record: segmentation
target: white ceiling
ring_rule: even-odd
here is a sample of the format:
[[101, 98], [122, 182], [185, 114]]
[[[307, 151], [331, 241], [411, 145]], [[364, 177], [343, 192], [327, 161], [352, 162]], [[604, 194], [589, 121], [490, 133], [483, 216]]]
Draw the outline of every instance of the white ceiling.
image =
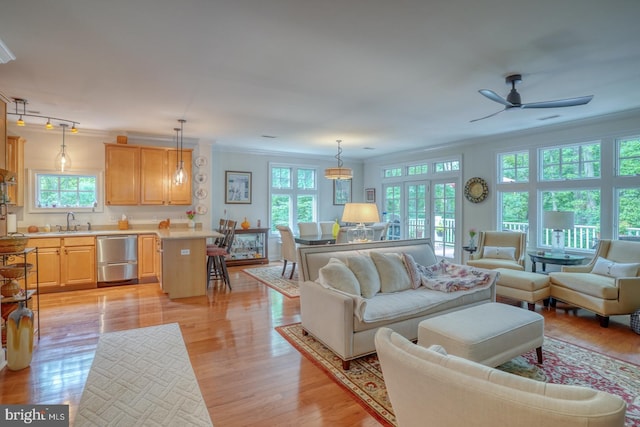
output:
[[[184, 137], [231, 147], [327, 155], [336, 154], [336, 139], [343, 139], [344, 157], [356, 159], [640, 108], [640, 1], [636, 0], [259, 0], [55, 0], [4, 1], [0, 6], [0, 37], [17, 58], [0, 66], [0, 92], [7, 96], [29, 99], [27, 109], [80, 122], [79, 128], [115, 131], [131, 136], [172, 136], [178, 118], [186, 118]], [[596, 95], [589, 105], [570, 108], [510, 111], [476, 123], [468, 122], [503, 108], [477, 93], [479, 88], [491, 89], [504, 96], [509, 92], [503, 76], [515, 72], [522, 73], [524, 80], [518, 87], [523, 103], [590, 95]], [[541, 121], [552, 114], [560, 117]]]

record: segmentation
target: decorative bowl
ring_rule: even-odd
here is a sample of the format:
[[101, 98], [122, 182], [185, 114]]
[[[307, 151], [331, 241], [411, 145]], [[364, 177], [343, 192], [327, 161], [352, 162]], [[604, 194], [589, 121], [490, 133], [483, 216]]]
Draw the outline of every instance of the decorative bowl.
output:
[[25, 271], [28, 272], [33, 268], [33, 264], [29, 263], [15, 263], [17, 264], [12, 264], [0, 266], [0, 275], [6, 278], [15, 279], [20, 278], [25, 276]]
[[28, 237], [12, 235], [8, 236], [0, 237], [0, 253], [4, 253], [21, 252], [25, 248], [28, 241]]

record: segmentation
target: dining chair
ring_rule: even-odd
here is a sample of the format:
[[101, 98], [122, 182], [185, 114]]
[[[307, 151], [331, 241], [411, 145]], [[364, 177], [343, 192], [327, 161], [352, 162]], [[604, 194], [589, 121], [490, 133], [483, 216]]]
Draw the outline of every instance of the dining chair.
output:
[[374, 235], [373, 240], [376, 241], [382, 240], [386, 240], [387, 236], [387, 232], [389, 227], [389, 223], [387, 222], [377, 222], [379, 223], [374, 223], [370, 226], [374, 231]]
[[320, 221], [319, 224], [320, 229], [320, 233], [323, 235], [332, 235], [333, 231], [333, 227], [335, 223], [334, 221]]
[[316, 222], [300, 222], [296, 225], [298, 225], [299, 233], [301, 235], [317, 235], [318, 233], [318, 223]]
[[282, 225], [277, 225], [276, 228], [280, 233], [282, 245], [281, 250], [281, 256], [283, 260], [283, 268], [281, 276], [284, 276], [286, 270], [287, 264], [290, 261], [292, 264], [291, 272], [289, 276], [289, 280], [293, 278], [294, 273], [297, 262], [297, 253], [295, 240], [292, 232], [289, 226]]

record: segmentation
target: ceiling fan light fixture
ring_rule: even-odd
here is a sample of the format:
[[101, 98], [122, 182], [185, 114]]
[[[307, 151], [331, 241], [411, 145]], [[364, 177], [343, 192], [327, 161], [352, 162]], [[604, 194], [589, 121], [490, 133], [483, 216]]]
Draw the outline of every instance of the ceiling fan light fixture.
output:
[[341, 140], [337, 140], [338, 148], [338, 152], [335, 157], [337, 160], [337, 167], [326, 168], [324, 174], [325, 178], [333, 180], [343, 180], [352, 179], [353, 175], [352, 169], [350, 168], [343, 167], [343, 163], [341, 157], [342, 150], [341, 147]]

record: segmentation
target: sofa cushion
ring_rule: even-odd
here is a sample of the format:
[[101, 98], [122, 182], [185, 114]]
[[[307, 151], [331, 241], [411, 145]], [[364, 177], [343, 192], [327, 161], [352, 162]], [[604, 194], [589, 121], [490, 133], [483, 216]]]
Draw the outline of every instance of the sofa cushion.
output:
[[402, 258], [406, 269], [411, 281], [412, 287], [414, 289], [418, 288], [422, 283], [421, 274], [419, 270], [419, 267], [412, 255], [406, 253], [402, 253]]
[[613, 261], [600, 257], [598, 257], [591, 272], [595, 274], [604, 275], [604, 276], [617, 278], [622, 277], [636, 277], [640, 266], [640, 263], [621, 263]]
[[557, 286], [569, 289], [587, 295], [602, 299], [617, 300], [619, 290], [616, 285], [615, 278], [589, 273], [557, 272], [551, 272], [549, 276], [552, 286]]
[[360, 294], [365, 298], [371, 298], [380, 291], [381, 287], [379, 274], [373, 261], [368, 255], [360, 255], [358, 256], [350, 256], [346, 261], [349, 268], [353, 273], [357, 279], [360, 285]]
[[407, 290], [412, 288], [412, 284], [409, 275], [400, 255], [395, 253], [385, 253], [371, 252], [370, 256], [374, 263], [378, 272], [380, 278], [381, 290], [382, 293], [392, 293]]
[[323, 285], [332, 287], [353, 295], [360, 295], [361, 293], [359, 281], [349, 267], [339, 260], [334, 258], [331, 258], [328, 264], [323, 267], [319, 270], [319, 280]]
[[511, 260], [515, 260], [515, 247], [509, 247], [489, 246], [485, 246], [483, 250], [483, 258], [504, 259]]

